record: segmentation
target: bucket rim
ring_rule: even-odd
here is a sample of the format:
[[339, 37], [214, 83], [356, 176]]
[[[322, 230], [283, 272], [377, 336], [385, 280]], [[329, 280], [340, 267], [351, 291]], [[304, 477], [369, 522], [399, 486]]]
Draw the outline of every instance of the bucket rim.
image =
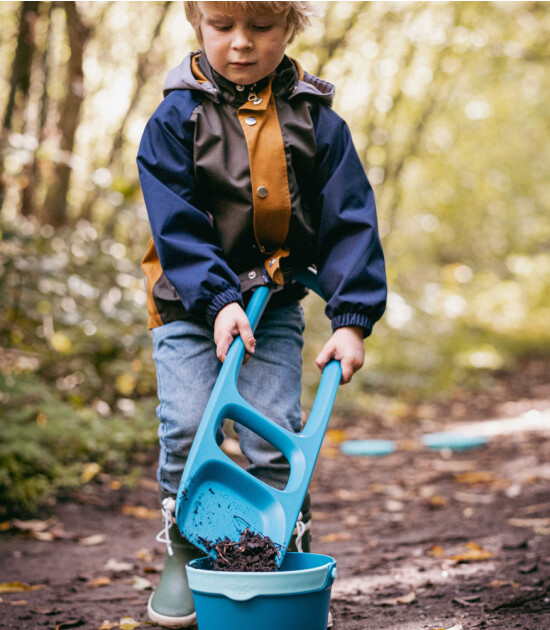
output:
[[188, 563], [186, 567], [190, 589], [194, 592], [216, 595], [223, 595], [234, 600], [244, 601], [259, 596], [292, 595], [310, 593], [324, 589], [332, 584], [337, 574], [336, 567], [337, 563], [332, 557], [320, 554], [304, 554], [289, 552], [296, 556], [309, 556], [324, 561], [318, 566], [288, 571], [264, 572], [239, 572], [217, 571], [199, 568], [193, 565], [205, 560], [205, 558], [196, 559]]

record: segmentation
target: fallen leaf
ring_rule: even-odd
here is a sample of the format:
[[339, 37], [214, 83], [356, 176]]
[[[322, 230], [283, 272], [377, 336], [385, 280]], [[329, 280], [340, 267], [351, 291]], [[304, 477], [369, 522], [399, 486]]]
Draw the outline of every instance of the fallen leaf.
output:
[[457, 603], [463, 606], [471, 606], [477, 604], [481, 598], [479, 595], [474, 595], [476, 596], [472, 596], [461, 598], [454, 598], [452, 601]]
[[59, 524], [59, 526], [53, 528], [48, 531], [31, 531], [31, 537], [38, 540], [47, 542], [51, 542], [56, 540], [67, 539], [73, 536], [64, 530], [62, 524]]
[[481, 550], [482, 548], [482, 547], [479, 543], [471, 541], [469, 541], [466, 543], [466, 547], [468, 547], [470, 549], [477, 550]]
[[54, 535], [50, 532], [39, 531], [36, 531], [32, 532], [32, 537], [37, 540], [44, 542], [51, 542], [55, 540]]
[[342, 488], [335, 491], [334, 494], [336, 498], [346, 501], [355, 501], [359, 499], [359, 495], [357, 492], [353, 491], [343, 488]]
[[112, 480], [109, 484], [109, 488], [112, 490], [117, 491], [121, 489], [122, 485], [122, 483], [118, 480]]
[[119, 628], [122, 630], [133, 630], [141, 625], [141, 622], [138, 622], [131, 617], [130, 616], [126, 616], [122, 618], [121, 619], [119, 623]]
[[101, 544], [106, 541], [106, 536], [102, 534], [97, 534], [85, 537], [79, 540], [80, 544], [87, 546], [93, 546]]
[[107, 561], [104, 568], [107, 570], [118, 572], [125, 572], [130, 571], [134, 569], [134, 564], [126, 562], [120, 562], [113, 558], [112, 558]]
[[519, 518], [512, 518], [507, 521], [509, 525], [516, 527], [546, 527], [550, 526], [550, 516], [545, 518], [527, 518], [523, 519]]
[[457, 563], [463, 563], [486, 560], [495, 557], [494, 553], [484, 549], [477, 543], [473, 542], [469, 542], [465, 544], [469, 550], [463, 553], [450, 556], [449, 559]]
[[408, 604], [414, 602], [416, 599], [416, 595], [414, 591], [409, 593], [398, 598], [397, 599], [397, 603], [400, 604]]
[[114, 628], [118, 627], [118, 624], [114, 623], [112, 623], [108, 620], [104, 620], [97, 630], [111, 630]]
[[81, 482], [85, 484], [92, 480], [97, 474], [101, 472], [101, 467], [95, 462], [90, 462], [85, 465], [80, 478]]
[[427, 556], [428, 555], [432, 557], [440, 557], [444, 556], [445, 553], [443, 547], [439, 545], [434, 545], [431, 550], [427, 552]]
[[143, 506], [130, 505], [127, 504], [122, 506], [122, 514], [133, 516], [142, 519], [159, 519], [159, 510], [152, 510], [147, 508]]
[[396, 598], [391, 598], [382, 600], [376, 603], [377, 605], [388, 606], [407, 604], [413, 603], [416, 599], [416, 592], [412, 591]]
[[527, 514], [531, 514], [543, 511], [550, 510], [550, 503], [541, 503], [537, 504], [526, 506], [520, 509], [521, 512]]
[[0, 523], [0, 531], [8, 531], [12, 526], [12, 525], [11, 521], [4, 521]]
[[29, 603], [25, 600], [6, 600], [0, 597], [0, 603], [1, 603], [13, 606], [23, 605], [27, 605]]
[[143, 572], [147, 574], [148, 573], [158, 573], [162, 571], [162, 566], [157, 567], [149, 565], [147, 565], [143, 567]]
[[327, 438], [330, 443], [335, 444], [339, 444], [347, 439], [346, 431], [342, 430], [334, 429], [332, 430], [328, 430], [325, 434], [325, 438]]
[[57, 522], [57, 516], [53, 516], [46, 520], [39, 520], [35, 519], [24, 521], [15, 518], [12, 522], [12, 526], [19, 530], [35, 532], [43, 532], [50, 528], [53, 524]]
[[138, 559], [150, 562], [152, 561], [152, 557], [151, 553], [148, 549], [144, 548], [143, 548], [139, 550], [135, 554]]
[[385, 502], [384, 507], [386, 511], [391, 512], [399, 512], [403, 510], [405, 506], [403, 502], [393, 499], [387, 499]]
[[152, 589], [152, 585], [149, 581], [149, 580], [143, 577], [135, 575], [133, 579], [132, 587], [137, 590], [147, 590]]
[[458, 501], [461, 502], [479, 504], [489, 504], [495, 501], [495, 495], [489, 494], [479, 494], [471, 492], [462, 492], [458, 491], [453, 494], [453, 498]]
[[4, 583], [0, 583], [0, 593], [20, 592], [33, 591], [38, 590], [45, 587], [45, 585], [31, 585], [22, 582], [14, 581], [15, 582]]
[[358, 515], [354, 514], [348, 514], [344, 519], [344, 524], [346, 527], [353, 528], [357, 527], [360, 521], [360, 519]]
[[321, 542], [328, 542], [347, 541], [351, 539], [351, 534], [348, 532], [334, 532], [320, 537], [319, 540]]
[[437, 508], [441, 508], [446, 506], [448, 502], [446, 498], [439, 495], [433, 495], [429, 498], [428, 502], [430, 506], [430, 507]]
[[455, 479], [458, 483], [471, 484], [489, 483], [495, 480], [493, 473], [490, 471], [474, 471], [472, 472], [467, 472], [459, 473], [455, 475]]
[[98, 577], [93, 579], [86, 583], [86, 586], [91, 587], [101, 587], [109, 585], [111, 582], [110, 578], [105, 576], [100, 576]]
[[511, 586], [514, 588], [519, 588], [519, 584], [513, 581], [509, 580], [492, 580], [488, 585], [489, 588], [500, 588], [506, 586]]

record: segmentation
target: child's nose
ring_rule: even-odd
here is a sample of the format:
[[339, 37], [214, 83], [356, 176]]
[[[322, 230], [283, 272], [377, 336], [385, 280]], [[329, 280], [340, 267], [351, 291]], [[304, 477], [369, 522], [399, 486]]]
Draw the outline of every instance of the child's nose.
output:
[[253, 46], [253, 42], [246, 29], [235, 29], [234, 34], [232, 45], [234, 49], [248, 49]]

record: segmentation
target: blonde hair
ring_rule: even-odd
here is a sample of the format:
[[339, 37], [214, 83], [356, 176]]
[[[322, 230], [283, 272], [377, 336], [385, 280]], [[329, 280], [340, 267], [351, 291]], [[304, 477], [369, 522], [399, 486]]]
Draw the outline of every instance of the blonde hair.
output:
[[292, 41], [294, 37], [306, 29], [310, 23], [310, 17], [318, 15], [318, 11], [307, 1], [184, 1], [185, 14], [187, 19], [194, 29], [200, 44], [203, 44], [200, 26], [200, 22], [205, 13], [216, 13], [233, 15], [237, 12], [242, 12], [250, 16], [271, 15], [283, 16], [286, 20], [288, 33], [288, 44]]

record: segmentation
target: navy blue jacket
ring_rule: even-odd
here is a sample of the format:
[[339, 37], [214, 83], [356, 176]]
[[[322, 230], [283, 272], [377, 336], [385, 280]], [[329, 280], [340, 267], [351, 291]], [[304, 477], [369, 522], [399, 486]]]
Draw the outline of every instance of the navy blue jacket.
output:
[[[346, 123], [331, 109], [333, 86], [302, 71], [298, 63], [286, 57], [274, 76], [252, 86], [234, 86], [212, 70], [203, 55], [193, 54], [169, 74], [165, 87], [165, 98], [146, 125], [138, 155], [139, 174], [153, 235], [143, 262], [148, 291], [149, 327], [193, 316], [212, 324], [219, 310], [231, 302], [243, 303], [239, 274], [275, 260], [287, 280], [289, 269], [315, 264], [333, 328], [352, 325], [363, 326], [365, 337], [384, 312], [387, 294], [384, 259], [378, 232], [374, 195], [355, 149]], [[291, 281], [275, 298], [281, 303], [292, 301], [303, 294]]]

